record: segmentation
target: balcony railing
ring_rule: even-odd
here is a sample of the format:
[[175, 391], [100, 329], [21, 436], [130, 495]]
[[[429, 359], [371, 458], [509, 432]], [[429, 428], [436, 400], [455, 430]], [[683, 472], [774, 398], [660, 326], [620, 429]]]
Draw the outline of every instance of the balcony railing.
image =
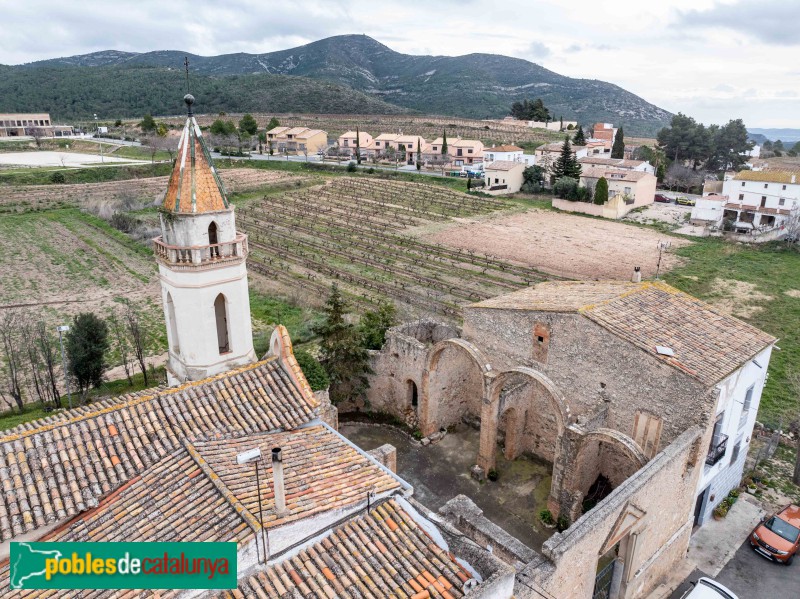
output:
[[238, 260], [246, 257], [248, 253], [248, 246], [247, 235], [239, 232], [232, 241], [202, 246], [177, 246], [165, 244], [160, 236], [153, 240], [155, 254], [159, 260], [167, 264], [191, 267], [201, 267], [229, 261]]
[[719, 462], [725, 455], [727, 447], [728, 435], [723, 435], [718, 437], [713, 441], [706, 459], [706, 464], [709, 466], [713, 466]]

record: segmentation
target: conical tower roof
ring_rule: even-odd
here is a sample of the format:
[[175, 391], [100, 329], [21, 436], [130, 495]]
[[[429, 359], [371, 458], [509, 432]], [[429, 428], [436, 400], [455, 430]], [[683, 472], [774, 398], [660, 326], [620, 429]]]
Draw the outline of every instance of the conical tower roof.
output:
[[179, 144], [177, 158], [171, 175], [162, 208], [170, 212], [182, 214], [193, 214], [225, 210], [229, 208], [229, 204], [223, 183], [214, 165], [198, 124], [192, 113], [193, 96], [188, 94], [183, 98], [188, 107], [188, 114]]

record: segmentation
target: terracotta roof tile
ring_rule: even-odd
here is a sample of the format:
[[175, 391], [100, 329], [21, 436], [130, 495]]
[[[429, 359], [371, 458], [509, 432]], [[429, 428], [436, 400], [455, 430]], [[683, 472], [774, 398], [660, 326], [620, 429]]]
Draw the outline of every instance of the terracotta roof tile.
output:
[[[370, 513], [355, 517], [331, 531], [329, 535], [293, 556], [240, 578], [238, 590], [219, 593], [218, 598], [258, 597], [279, 598], [301, 596], [305, 599], [376, 599], [422, 597], [464, 597], [463, 585], [473, 577], [445, 550], [439, 546], [394, 499], [376, 506]], [[390, 527], [389, 522], [396, 522], [396, 528]]]
[[[98, 500], [180, 447], [183, 439], [209, 433], [244, 434], [280, 429], [292, 429], [313, 419], [318, 402], [308, 390], [299, 388], [277, 359], [271, 359], [180, 387], [104, 401], [7, 431], [0, 438], [0, 482], [3, 492], [0, 502], [0, 540], [6, 540], [97, 506]], [[116, 436], [108, 432], [113, 425], [119, 431]]]
[[510, 171], [519, 168], [525, 168], [525, 164], [520, 162], [510, 161], [498, 160], [485, 165], [484, 170], [487, 171]]
[[[775, 341], [774, 337], [740, 320], [720, 312], [712, 306], [661, 282], [627, 283], [626, 282], [548, 282], [475, 304], [471, 308], [483, 308], [580, 313], [616, 335], [691, 376], [707, 386], [717, 383]], [[675, 355], [670, 357], [657, 354], [656, 345], [670, 347]]]
[[524, 150], [519, 147], [511, 145], [502, 145], [500, 146], [488, 148], [485, 148], [484, 152], [494, 152], [498, 153], [515, 152], [519, 152]]

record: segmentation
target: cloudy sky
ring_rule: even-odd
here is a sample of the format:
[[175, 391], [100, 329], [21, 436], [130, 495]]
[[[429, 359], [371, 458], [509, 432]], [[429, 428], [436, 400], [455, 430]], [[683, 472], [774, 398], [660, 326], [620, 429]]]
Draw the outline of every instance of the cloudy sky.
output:
[[611, 81], [667, 110], [684, 112], [707, 124], [741, 117], [749, 127], [800, 127], [800, 1], [796, 0], [587, 0], [415, 0], [395, 1], [329, 0], [231, 0], [213, 2], [205, 0], [138, 0], [126, 3], [92, 0], [73, 2], [61, 0], [1, 0], [4, 33], [0, 36], [0, 64], [14, 64], [109, 49], [139, 52], [170, 49], [206, 55], [236, 52], [257, 53], [289, 48], [332, 35], [364, 33], [402, 53], [456, 55], [478, 52], [494, 53], [528, 59], [563, 75]]

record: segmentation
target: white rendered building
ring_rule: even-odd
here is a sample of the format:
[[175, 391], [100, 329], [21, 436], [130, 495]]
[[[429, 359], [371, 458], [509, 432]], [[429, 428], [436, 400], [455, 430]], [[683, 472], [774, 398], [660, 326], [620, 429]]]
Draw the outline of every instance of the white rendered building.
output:
[[168, 379], [171, 385], [202, 379], [256, 361], [253, 347], [246, 264], [248, 248], [246, 235], [236, 231], [234, 209], [229, 202], [221, 179], [214, 166], [191, 108], [194, 98], [188, 94], [185, 99], [189, 109], [177, 156], [160, 215], [162, 235], [153, 241], [159, 269], [169, 348], [167, 367]]

